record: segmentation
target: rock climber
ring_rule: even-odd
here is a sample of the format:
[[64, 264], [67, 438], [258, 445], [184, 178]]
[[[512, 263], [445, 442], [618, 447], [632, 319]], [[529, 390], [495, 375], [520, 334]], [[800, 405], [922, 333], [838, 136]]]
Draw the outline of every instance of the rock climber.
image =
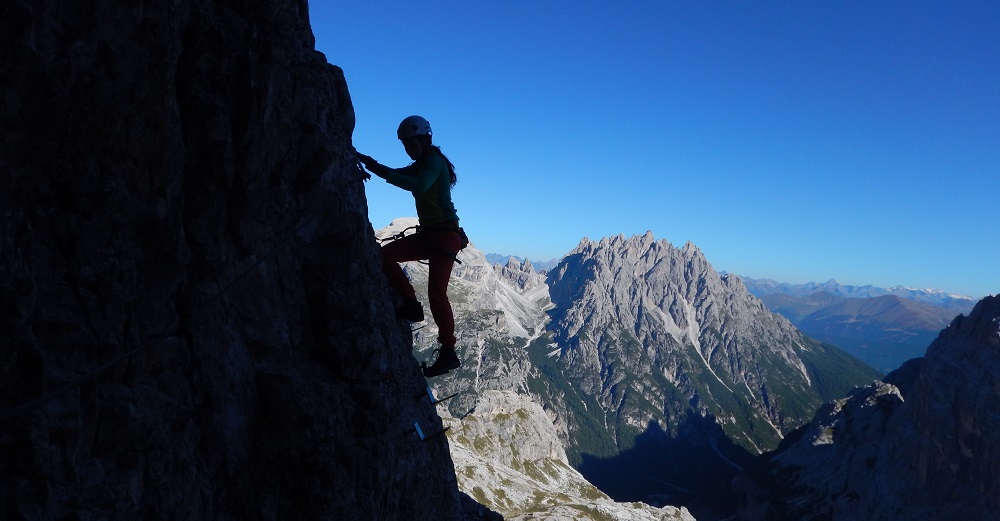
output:
[[397, 316], [412, 322], [424, 321], [424, 312], [413, 287], [399, 263], [427, 259], [429, 264], [428, 293], [430, 312], [439, 329], [439, 356], [432, 365], [423, 367], [425, 377], [439, 376], [459, 367], [461, 363], [457, 356], [454, 315], [447, 293], [448, 284], [457, 253], [467, 244], [450, 193], [457, 180], [454, 167], [437, 145], [432, 145], [432, 132], [429, 122], [421, 116], [413, 115], [402, 120], [396, 133], [407, 154], [414, 162], [406, 167], [397, 169], [384, 166], [371, 157], [358, 153], [357, 158], [369, 171], [393, 185], [411, 192], [414, 197], [419, 224], [417, 233], [396, 240], [382, 247], [383, 270], [391, 286], [403, 299], [402, 305], [396, 309]]

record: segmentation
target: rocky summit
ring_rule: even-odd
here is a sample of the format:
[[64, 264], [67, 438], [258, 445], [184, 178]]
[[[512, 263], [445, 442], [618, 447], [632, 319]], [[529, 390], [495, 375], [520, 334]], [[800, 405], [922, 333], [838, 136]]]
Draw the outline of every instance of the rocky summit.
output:
[[[695, 244], [676, 247], [648, 233], [642, 236], [605, 238], [598, 241], [583, 240], [547, 277], [553, 306], [550, 327], [557, 349], [552, 363], [579, 394], [591, 401], [584, 407], [565, 407], [575, 426], [576, 451], [584, 455], [581, 472], [616, 498], [666, 502], [687, 501], [713, 487], [712, 481], [739, 471], [756, 455], [775, 447], [784, 435], [808, 420], [818, 405], [872, 379], [876, 373], [839, 350], [807, 338], [782, 317], [771, 312], [749, 292], [738, 277], [718, 274]], [[604, 431], [587, 425], [606, 424]]]
[[959, 316], [930, 344], [925, 357], [912, 360], [883, 379], [820, 408], [812, 422], [793, 435], [766, 463], [737, 480], [740, 509], [738, 518], [749, 520], [831, 519], [841, 521], [955, 519], [993, 519], [1000, 506], [1000, 371], [1000, 296], [982, 299], [968, 316]]
[[352, 150], [353, 108], [343, 73], [315, 49], [304, 0], [149, 2], [9, 0], [0, 10], [0, 232], [0, 517], [7, 519], [339, 519], [465, 519], [484, 511], [459, 493], [445, 437], [420, 437], [442, 427], [434, 405], [418, 399], [425, 382], [410, 352], [410, 332], [395, 319], [367, 212], [363, 181]]

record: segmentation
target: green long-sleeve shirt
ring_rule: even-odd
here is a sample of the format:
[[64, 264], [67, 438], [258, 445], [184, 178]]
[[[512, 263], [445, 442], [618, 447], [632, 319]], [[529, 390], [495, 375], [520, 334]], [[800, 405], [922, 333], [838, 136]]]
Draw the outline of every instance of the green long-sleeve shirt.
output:
[[371, 171], [389, 183], [411, 192], [415, 201], [418, 219], [423, 227], [451, 220], [459, 220], [451, 196], [450, 171], [445, 158], [440, 153], [430, 152], [428, 156], [404, 168], [395, 169], [381, 165]]

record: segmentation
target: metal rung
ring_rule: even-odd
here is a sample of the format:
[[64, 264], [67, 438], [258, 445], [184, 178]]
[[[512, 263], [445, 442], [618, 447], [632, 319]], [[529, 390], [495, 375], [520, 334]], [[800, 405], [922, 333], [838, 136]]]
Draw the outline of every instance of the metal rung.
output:
[[419, 425], [419, 422], [414, 422], [414, 428], [406, 432], [416, 432], [421, 441], [426, 441], [442, 434], [451, 428], [447, 427], [439, 431], [429, 434], [425, 434]]
[[[426, 389], [426, 395], [429, 399], [431, 403], [435, 405], [439, 403], [443, 402], [457, 396], [457, 392], [450, 395], [446, 397], [440, 399], [436, 399], [431, 388], [428, 386], [424, 389]], [[425, 393], [421, 393], [417, 395], [417, 398], [421, 398]]]

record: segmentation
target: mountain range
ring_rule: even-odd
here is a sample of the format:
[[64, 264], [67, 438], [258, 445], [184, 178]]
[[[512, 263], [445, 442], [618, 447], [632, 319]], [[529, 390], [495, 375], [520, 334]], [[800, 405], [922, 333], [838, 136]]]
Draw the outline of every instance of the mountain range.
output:
[[908, 360], [921, 356], [940, 331], [957, 315], [971, 311], [974, 301], [970, 298], [933, 290], [916, 290], [898, 287], [886, 289], [869, 286], [846, 286], [834, 281], [821, 284], [812, 283], [797, 285], [776, 283], [770, 280], [745, 279], [748, 289], [757, 296], [772, 310], [784, 316], [809, 336], [837, 346], [886, 374]]
[[[683, 504], [699, 519], [796, 520], [800, 519], [881, 520], [944, 518], [979, 519], [995, 510], [999, 482], [989, 470], [1000, 451], [991, 432], [997, 432], [997, 368], [1000, 342], [1000, 299], [990, 297], [942, 326], [923, 350], [881, 379], [871, 371], [857, 379], [867, 383], [826, 393], [808, 420], [781, 436], [777, 447], [747, 451], [738, 434], [724, 428], [736, 424], [709, 413], [673, 432], [651, 422], [625, 447], [619, 444], [632, 409], [627, 400], [650, 396], [645, 389], [677, 384], [653, 381], [658, 367], [629, 355], [639, 345], [649, 354], [650, 336], [683, 338], [684, 327], [663, 320], [651, 328], [641, 318], [666, 302], [688, 298], [690, 285], [677, 280], [695, 280], [692, 300], [729, 313], [719, 330], [739, 339], [738, 318], [757, 299], [741, 297], [739, 277], [715, 274], [693, 244], [677, 249], [648, 235], [641, 237], [613, 237], [594, 242], [586, 239], [543, 277], [528, 262], [492, 266], [491, 285], [531, 294], [534, 310], [543, 309], [549, 320], [514, 329], [532, 332], [524, 342], [528, 360], [519, 359], [522, 374], [528, 374], [530, 400], [540, 403], [571, 457], [569, 461], [590, 481], [619, 501], [639, 499], [649, 504]], [[872, 323], [880, 316], [888, 323], [914, 329], [951, 311], [889, 293], [870, 297], [843, 297], [821, 292], [810, 295], [830, 317], [838, 313]], [[607, 445], [619, 450], [616, 456], [595, 459], [587, 447], [601, 446], [601, 432], [613, 430], [620, 436]], [[528, 307], [499, 303], [496, 323], [518, 322]], [[758, 336], [773, 319], [777, 332], [788, 326], [780, 316], [765, 312], [749, 320]], [[732, 375], [708, 365], [723, 386], [731, 385]], [[717, 457], [707, 454], [685, 434], [707, 441]], [[468, 487], [479, 487], [484, 495], [491, 488], [480, 481], [459, 479]], [[646, 488], [638, 476], [655, 476], [658, 486]], [[490, 334], [497, 343], [511, 328], [499, 328]], [[698, 473], [722, 461], [730, 469]], [[713, 322], [694, 312], [699, 329]], [[474, 246], [463, 253], [474, 264], [478, 256]], [[806, 339], [807, 349], [819, 351], [824, 345]], [[440, 386], [455, 391], [463, 386], [452, 381]], [[711, 499], [700, 501], [691, 498], [694, 491]], [[655, 266], [671, 266], [666, 277]], [[817, 324], [824, 314], [809, 313]], [[607, 508], [628, 509], [626, 502]], [[683, 477], [666, 469], [683, 469]], [[596, 356], [583, 354], [591, 345]], [[540, 339], [546, 348], [534, 351]], [[579, 519], [600, 519], [577, 513]], [[578, 364], [590, 368], [574, 373]], [[567, 502], [580, 508], [581, 499]], [[779, 372], [796, 374], [789, 366]], [[622, 323], [634, 326], [623, 333]], [[718, 385], [708, 392], [722, 393]]]
[[[487, 261], [493, 265], [506, 265], [512, 261], [519, 265], [528, 259], [512, 255], [508, 255], [493, 253], [487, 253], [485, 256]], [[545, 261], [529, 261], [535, 270], [542, 272], [547, 271], [555, 266], [559, 263], [560, 259], [552, 259]]]
[[[811, 340], [749, 293], [738, 277], [718, 275], [693, 243], [677, 248], [648, 234], [629, 238], [621, 236], [592, 241], [585, 239], [545, 275], [536, 272], [530, 262], [490, 265], [474, 244], [461, 252], [450, 289], [459, 332], [459, 353], [466, 363], [460, 370], [434, 383], [439, 394], [459, 394], [448, 407], [457, 418], [474, 409], [478, 394], [487, 389], [515, 390], [529, 395], [545, 409], [564, 444], [570, 463], [612, 498], [661, 505], [690, 502], [715, 484], [736, 474], [757, 455], [778, 445], [784, 434], [805, 423], [819, 405], [875, 378], [877, 373], [834, 347]], [[436, 331], [432, 323], [417, 326], [414, 336], [418, 359], [433, 348]], [[405, 268], [418, 289], [426, 285], [426, 266], [409, 262]], [[413, 224], [413, 219], [398, 219], [376, 235], [387, 238]]]
[[742, 277], [752, 293], [759, 297], [775, 294], [802, 297], [822, 293], [844, 298], [869, 298], [890, 295], [895, 295], [903, 299], [929, 304], [936, 307], [953, 310], [959, 313], [969, 313], [976, 303], [975, 298], [934, 289], [918, 289], [899, 286], [884, 288], [871, 285], [860, 286], [846, 285], [834, 279], [822, 283], [810, 282], [802, 284], [783, 283], [768, 279], [758, 279]]
[[[970, 312], [976, 301], [970, 297], [931, 289], [917, 289], [898, 286], [890, 288], [845, 285], [835, 280], [820, 283], [790, 284], [772, 280], [741, 277], [751, 294], [759, 298], [773, 311], [782, 315], [810, 337], [837, 346], [885, 374], [908, 360], [920, 356], [939, 331], [958, 314]], [[521, 264], [523, 259], [516, 256], [491, 253], [485, 256], [492, 265]], [[554, 259], [544, 262], [530, 262], [534, 269], [543, 272], [553, 269], [561, 259]]]

